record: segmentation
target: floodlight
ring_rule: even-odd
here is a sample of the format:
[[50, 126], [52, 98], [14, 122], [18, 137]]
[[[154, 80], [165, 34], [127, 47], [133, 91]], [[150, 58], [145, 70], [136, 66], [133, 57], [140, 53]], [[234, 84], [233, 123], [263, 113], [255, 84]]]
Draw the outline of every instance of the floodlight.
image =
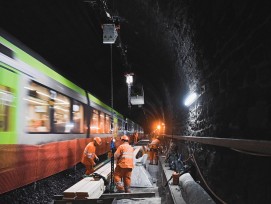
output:
[[129, 74], [127, 74], [126, 77], [126, 83], [129, 85], [133, 83], [133, 76]]
[[117, 30], [116, 29], [115, 24], [103, 24], [103, 43], [106, 44], [114, 44], [118, 36]]
[[190, 94], [185, 100], [184, 105], [188, 107], [189, 106], [193, 103], [198, 99], [198, 94], [194, 92]]

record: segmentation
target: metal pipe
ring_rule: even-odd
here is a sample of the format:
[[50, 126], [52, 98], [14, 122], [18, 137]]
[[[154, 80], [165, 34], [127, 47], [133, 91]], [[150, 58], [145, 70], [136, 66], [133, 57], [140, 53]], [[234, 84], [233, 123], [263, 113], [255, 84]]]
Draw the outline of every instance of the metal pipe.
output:
[[225, 138], [205, 137], [191, 136], [171, 135], [162, 135], [165, 137], [172, 139], [180, 140], [197, 142], [200, 143], [212, 145], [225, 147], [238, 150], [246, 151], [251, 153], [255, 153], [262, 154], [265, 156], [271, 156], [271, 143], [270, 141], [260, 140], [251, 140], [241, 139]]

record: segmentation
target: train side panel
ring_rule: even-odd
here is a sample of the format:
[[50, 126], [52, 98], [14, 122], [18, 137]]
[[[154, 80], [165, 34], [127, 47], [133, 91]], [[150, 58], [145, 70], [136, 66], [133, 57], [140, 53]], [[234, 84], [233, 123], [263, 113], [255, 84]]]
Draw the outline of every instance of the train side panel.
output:
[[125, 124], [128, 124], [130, 135], [135, 130], [133, 121], [126, 121], [122, 115], [56, 72], [47, 65], [39, 60], [32, 57], [32, 53], [28, 53], [1, 36], [1, 29], [0, 32], [0, 145], [0, 194], [28, 184], [64, 170], [71, 167], [80, 161], [83, 151], [88, 142], [92, 141], [95, 136], [101, 136], [103, 144], [97, 148], [97, 155], [106, 154], [110, 149], [110, 143], [113, 136], [116, 141], [116, 146], [120, 145], [120, 136], [126, 133]]

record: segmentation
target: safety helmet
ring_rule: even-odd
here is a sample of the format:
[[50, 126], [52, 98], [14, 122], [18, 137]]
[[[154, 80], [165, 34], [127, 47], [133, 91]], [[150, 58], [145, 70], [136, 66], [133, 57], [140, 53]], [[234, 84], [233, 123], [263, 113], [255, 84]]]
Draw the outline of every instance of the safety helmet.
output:
[[128, 136], [124, 135], [121, 137], [121, 140], [129, 141], [129, 140]]
[[99, 145], [103, 144], [102, 143], [102, 141], [100, 137], [94, 137], [94, 141]]

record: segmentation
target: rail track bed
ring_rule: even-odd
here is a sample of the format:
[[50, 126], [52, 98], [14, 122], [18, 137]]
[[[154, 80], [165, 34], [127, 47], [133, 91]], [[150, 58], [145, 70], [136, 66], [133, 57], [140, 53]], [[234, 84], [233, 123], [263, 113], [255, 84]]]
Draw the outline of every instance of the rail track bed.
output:
[[56, 204], [64, 203], [68, 204], [93, 203], [123, 203], [128, 199], [133, 203], [148, 203], [152, 204], [161, 203], [161, 198], [159, 195], [158, 187], [157, 183], [159, 170], [159, 165], [149, 165], [148, 159], [148, 155], [143, 153], [145, 147], [141, 146], [134, 146], [135, 167], [132, 173], [131, 193], [116, 193], [115, 187], [112, 188], [111, 177], [111, 164], [110, 160], [105, 161], [100, 164], [96, 168], [95, 172], [90, 176], [84, 178], [69, 188], [64, 191], [62, 195], [56, 195], [53, 203]]

